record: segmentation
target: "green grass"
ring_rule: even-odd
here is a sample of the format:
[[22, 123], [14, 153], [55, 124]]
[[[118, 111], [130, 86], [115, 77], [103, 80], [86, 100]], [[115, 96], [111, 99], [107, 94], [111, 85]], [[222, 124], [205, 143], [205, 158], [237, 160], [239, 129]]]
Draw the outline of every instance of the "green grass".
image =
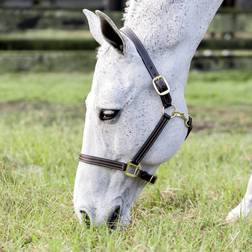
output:
[[252, 105], [251, 94], [252, 96], [252, 84], [251, 73], [247, 72], [242, 73], [238, 71], [229, 72], [211, 73], [198, 74], [197, 72], [193, 72], [190, 77], [190, 81], [187, 90], [187, 94], [189, 99], [189, 103], [196, 106], [213, 106], [218, 107], [222, 105], [225, 106], [231, 106]]
[[13, 102], [30, 102], [39, 103], [41, 102], [53, 104], [69, 104], [78, 106], [84, 98], [88, 92], [92, 78], [92, 74], [85, 75], [79, 73], [57, 74], [52, 73], [40, 74], [31, 74], [5, 74], [1, 75], [0, 96], [0, 103]]
[[252, 120], [251, 116], [252, 100], [252, 74], [247, 72], [229, 72], [203, 73], [193, 72], [190, 76], [187, 92], [187, 99], [192, 113], [195, 119], [195, 130], [178, 154], [168, 163], [162, 165], [159, 172], [159, 179], [156, 186], [148, 186], [133, 209], [132, 223], [127, 230], [110, 233], [105, 227], [88, 229], [78, 224], [73, 213], [72, 194], [78, 154], [80, 150], [84, 115], [83, 101], [89, 89], [92, 76], [77, 73], [69, 74], [5, 74], [0, 76], [0, 227], [0, 247], [5, 251], [173, 251], [252, 251], [252, 226], [250, 220], [241, 220], [232, 225], [223, 225], [224, 219], [230, 208], [236, 205], [244, 193], [252, 163]]

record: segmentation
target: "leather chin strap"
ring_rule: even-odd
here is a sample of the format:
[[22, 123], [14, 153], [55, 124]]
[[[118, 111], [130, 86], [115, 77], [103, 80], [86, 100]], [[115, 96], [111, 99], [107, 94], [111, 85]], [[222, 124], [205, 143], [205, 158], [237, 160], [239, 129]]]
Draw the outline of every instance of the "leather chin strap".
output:
[[[99, 157], [92, 156], [84, 154], [80, 154], [79, 160], [87, 164], [99, 166], [106, 168], [117, 170], [124, 172], [126, 176], [134, 178], [139, 178], [143, 180], [152, 184], [156, 183], [157, 177], [152, 175], [147, 172], [142, 170], [140, 163], [156, 141], [163, 130], [169, 121], [174, 118], [178, 117], [184, 120], [185, 125], [188, 129], [187, 138], [192, 129], [192, 119], [190, 116], [186, 117], [182, 112], [172, 111], [174, 112], [170, 115], [164, 112], [161, 118], [156, 126], [148, 138], [133, 158], [127, 163], [112, 160]], [[134, 44], [141, 58], [153, 81], [152, 82], [155, 89], [158, 95], [160, 96], [164, 109], [171, 107], [173, 107], [172, 103], [172, 99], [170, 93], [170, 88], [168, 83], [163, 76], [160, 75], [149, 55], [142, 43], [133, 31], [129, 27], [124, 27], [122, 31]]]

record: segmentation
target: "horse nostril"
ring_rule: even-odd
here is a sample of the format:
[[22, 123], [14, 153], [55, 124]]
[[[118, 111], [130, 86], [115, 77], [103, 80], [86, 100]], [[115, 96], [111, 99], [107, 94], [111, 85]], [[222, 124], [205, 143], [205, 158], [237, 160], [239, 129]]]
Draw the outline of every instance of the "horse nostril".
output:
[[82, 219], [85, 223], [87, 227], [90, 227], [91, 223], [91, 221], [88, 215], [84, 210], [80, 210], [81, 216], [82, 214]]
[[116, 207], [114, 211], [108, 219], [108, 227], [111, 229], [115, 229], [116, 227], [117, 222], [119, 221], [120, 215], [120, 206]]

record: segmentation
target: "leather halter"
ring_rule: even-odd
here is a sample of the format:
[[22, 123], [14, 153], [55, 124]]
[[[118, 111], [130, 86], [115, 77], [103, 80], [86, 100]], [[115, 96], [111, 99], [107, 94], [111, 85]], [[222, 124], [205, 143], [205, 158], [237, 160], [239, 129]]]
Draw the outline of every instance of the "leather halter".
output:
[[[130, 28], [126, 27], [121, 30], [134, 44], [138, 53], [142, 60], [152, 79], [152, 83], [157, 93], [160, 97], [163, 105], [164, 110], [163, 115], [150, 135], [136, 154], [132, 159], [132, 160], [126, 163], [117, 161], [89, 155], [84, 154], [80, 154], [79, 160], [84, 163], [99, 166], [106, 168], [123, 171], [126, 176], [135, 178], [139, 178], [143, 180], [152, 184], [156, 182], [157, 177], [141, 169], [141, 162], [147, 153], [153, 145], [169, 121], [174, 118], [178, 117], [184, 120], [185, 125], [188, 129], [187, 138], [192, 129], [192, 119], [190, 116], [186, 117], [184, 113], [178, 112], [175, 108], [172, 104], [172, 98], [170, 94], [170, 88], [168, 83], [164, 77], [160, 75], [149, 55], [142, 43], [133, 31]], [[175, 109], [170, 116], [165, 110], [166, 109], [172, 107]]]

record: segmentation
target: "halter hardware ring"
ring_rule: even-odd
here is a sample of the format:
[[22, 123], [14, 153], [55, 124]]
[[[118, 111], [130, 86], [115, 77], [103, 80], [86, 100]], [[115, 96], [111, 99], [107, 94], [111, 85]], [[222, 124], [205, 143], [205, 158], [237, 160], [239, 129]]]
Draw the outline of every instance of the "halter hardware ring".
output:
[[137, 165], [133, 163], [130, 160], [127, 164], [126, 168], [124, 173], [125, 173], [126, 176], [134, 178], [138, 177], [139, 173], [141, 169], [139, 168], [141, 168], [140, 164]]
[[[159, 75], [153, 79], [152, 82], [155, 89], [155, 90], [159, 96], [163, 96], [168, 94], [169, 92], [170, 94], [170, 87], [166, 79], [161, 75]], [[167, 89], [167, 90], [160, 92], [158, 89], [157, 85], [159, 81], [163, 81], [163, 82], [165, 85]]]
[[179, 117], [180, 118], [184, 121], [185, 126], [188, 128], [190, 128], [189, 121], [190, 119], [189, 118], [185, 116], [185, 113], [174, 111], [172, 114], [171, 118]]
[[[166, 113], [170, 115], [172, 119], [173, 117], [172, 118], [173, 115], [176, 111], [177, 110], [175, 105], [173, 105], [168, 108], [163, 107], [162, 110], [163, 114]], [[170, 110], [166, 112], [167, 109], [171, 109], [171, 112]]]

